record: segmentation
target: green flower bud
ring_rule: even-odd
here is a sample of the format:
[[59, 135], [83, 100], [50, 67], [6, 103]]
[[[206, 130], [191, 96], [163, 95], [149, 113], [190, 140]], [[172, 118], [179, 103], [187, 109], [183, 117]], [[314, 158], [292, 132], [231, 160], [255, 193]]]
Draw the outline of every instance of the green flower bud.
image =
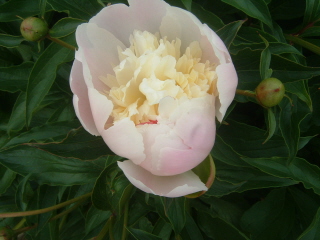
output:
[[2, 227], [1, 229], [0, 227], [0, 240], [9, 240], [13, 239], [14, 232], [12, 232], [14, 231], [6, 227]]
[[45, 20], [39, 18], [33, 17], [29, 17], [25, 19], [24, 19], [22, 23], [21, 22], [20, 30], [22, 35], [26, 40], [31, 41], [38, 41], [44, 38], [46, 34], [47, 34], [49, 30], [48, 25]]
[[257, 87], [255, 91], [256, 93], [256, 97], [259, 103], [263, 106], [267, 108], [272, 107], [280, 103], [285, 94], [285, 88], [282, 82], [279, 80], [275, 78], [270, 78], [263, 80]]

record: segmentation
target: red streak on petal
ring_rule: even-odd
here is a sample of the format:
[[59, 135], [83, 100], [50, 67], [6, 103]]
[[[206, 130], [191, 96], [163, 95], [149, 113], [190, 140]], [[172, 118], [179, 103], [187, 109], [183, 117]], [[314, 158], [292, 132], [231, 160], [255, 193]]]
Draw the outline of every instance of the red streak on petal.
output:
[[141, 124], [136, 124], [139, 125], [152, 124], [156, 124], [159, 122], [156, 120], [149, 120], [151, 121], [140, 123]]
[[279, 92], [280, 90], [280, 88], [278, 88], [273, 91], [275, 92]]

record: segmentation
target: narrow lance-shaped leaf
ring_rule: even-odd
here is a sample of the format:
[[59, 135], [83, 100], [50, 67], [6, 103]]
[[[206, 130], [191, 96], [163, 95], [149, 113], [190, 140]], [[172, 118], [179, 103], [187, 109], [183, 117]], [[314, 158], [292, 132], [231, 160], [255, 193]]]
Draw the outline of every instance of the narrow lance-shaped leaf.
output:
[[230, 46], [237, 34], [242, 25], [245, 21], [241, 20], [238, 21], [234, 22], [233, 22], [226, 25], [221, 28], [217, 31], [217, 33], [223, 41], [227, 47], [228, 49]]
[[222, 0], [222, 1], [235, 7], [244, 12], [248, 15], [254, 18], [258, 19], [267, 25], [272, 29], [272, 21], [271, 16], [269, 12], [269, 10], [264, 0]]
[[[51, 87], [56, 76], [56, 71], [58, 66], [63, 63], [73, 60], [74, 56], [74, 52], [55, 43], [51, 43], [49, 47], [43, 52], [35, 64], [30, 75], [27, 89], [26, 104], [26, 121], [29, 126], [34, 110], [38, 107], [45, 96], [48, 92]], [[68, 39], [64, 39], [64, 41], [68, 41]]]
[[267, 139], [263, 142], [263, 144], [267, 142], [273, 135], [275, 131], [276, 127], [276, 121], [275, 116], [273, 112], [272, 108], [268, 108], [267, 110], [268, 118], [268, 135]]

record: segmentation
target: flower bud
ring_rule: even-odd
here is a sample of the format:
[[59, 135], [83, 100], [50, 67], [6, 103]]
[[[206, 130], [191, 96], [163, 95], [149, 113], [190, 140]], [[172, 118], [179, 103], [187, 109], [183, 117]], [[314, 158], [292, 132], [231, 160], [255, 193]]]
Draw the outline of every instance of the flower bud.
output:
[[29, 17], [25, 19], [24, 19], [22, 23], [21, 22], [20, 30], [22, 35], [26, 40], [31, 41], [38, 41], [44, 38], [46, 34], [47, 34], [49, 30], [48, 25], [45, 20], [39, 18], [33, 17]]
[[279, 80], [275, 78], [270, 78], [263, 80], [257, 87], [255, 91], [256, 91], [256, 97], [259, 103], [266, 108], [275, 106], [275, 105], [279, 104], [284, 96], [285, 92], [285, 88], [282, 82]]
[[2, 227], [1, 229], [0, 227], [0, 240], [9, 240], [13, 239], [14, 232], [12, 232], [14, 231], [6, 227]]

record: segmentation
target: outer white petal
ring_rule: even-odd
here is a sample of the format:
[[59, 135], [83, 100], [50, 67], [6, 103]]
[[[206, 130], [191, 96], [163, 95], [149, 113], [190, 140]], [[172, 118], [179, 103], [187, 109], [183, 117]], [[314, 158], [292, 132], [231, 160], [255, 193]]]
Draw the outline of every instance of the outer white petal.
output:
[[132, 161], [128, 160], [123, 162], [118, 162], [118, 166], [121, 168], [126, 176], [133, 185], [145, 192], [168, 197], [178, 197], [200, 191], [206, 191], [207, 189], [204, 183], [201, 182], [198, 176], [191, 171], [185, 172], [185, 173], [173, 176], [156, 176], [152, 174], [146, 170], [136, 165]]
[[113, 67], [119, 64], [118, 51], [118, 47], [125, 48], [121, 41], [120, 41], [114, 36], [109, 32], [104, 29], [100, 28], [94, 24], [81, 24], [77, 29], [76, 33], [76, 37], [79, 48], [79, 52], [77, 56], [87, 68], [90, 73], [90, 79], [85, 78], [88, 86], [91, 87], [91, 81], [94, 88], [100, 91], [107, 89], [107, 87], [99, 78], [102, 76], [106, 77], [109, 74], [114, 74]]
[[100, 27], [105, 29], [111, 33], [117, 38], [124, 43], [127, 47], [130, 46], [129, 41], [129, 37], [133, 32], [133, 30], [150, 31], [148, 32], [154, 33], [158, 32], [162, 18], [165, 14], [167, 3], [161, 0], [128, 0], [130, 7], [123, 4], [115, 4], [110, 6], [103, 9], [94, 17], [90, 21], [90, 23], [95, 23]]
[[221, 122], [227, 110], [227, 109], [233, 100], [235, 95], [236, 88], [238, 83], [238, 79], [236, 71], [234, 67], [233, 63], [226, 63], [228, 64], [223, 64], [218, 66], [216, 70], [218, 77], [217, 88], [219, 93], [218, 100], [217, 102], [216, 100], [216, 115], [217, 119]]
[[145, 159], [143, 139], [141, 134], [138, 131], [136, 127], [132, 121], [128, 118], [125, 118], [115, 123], [108, 129], [101, 132], [100, 133], [106, 143], [112, 151], [118, 155], [123, 157], [128, 158], [134, 162], [134, 163], [139, 164]]
[[93, 135], [100, 135], [95, 125], [92, 114], [88, 96], [88, 90], [84, 80], [82, 64], [79, 61], [75, 60], [72, 69], [71, 68], [70, 83], [71, 89], [74, 94], [73, 98], [73, 102], [76, 114], [82, 125], [87, 131]]
[[92, 114], [96, 127], [100, 134], [101, 135], [104, 130], [106, 122], [107, 122], [111, 113], [113, 109], [113, 103], [107, 97], [96, 90], [96, 89], [92, 88], [88, 88], [88, 93]]
[[162, 20], [160, 28], [160, 33], [162, 37], [168, 37], [168, 40], [174, 40], [179, 37], [182, 41], [181, 46], [183, 51], [191, 42], [196, 41], [200, 41], [201, 35], [200, 27], [202, 27], [202, 23], [191, 13], [187, 11], [177, 7], [173, 7], [167, 4], [167, 9], [166, 16]]

